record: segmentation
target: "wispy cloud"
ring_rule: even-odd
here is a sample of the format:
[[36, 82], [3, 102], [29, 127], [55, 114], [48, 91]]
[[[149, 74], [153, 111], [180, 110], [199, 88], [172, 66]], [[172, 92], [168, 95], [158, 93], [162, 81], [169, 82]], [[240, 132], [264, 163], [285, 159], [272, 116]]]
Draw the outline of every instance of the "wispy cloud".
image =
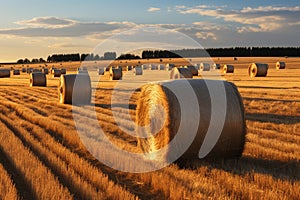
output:
[[241, 33], [244, 32], [269, 32], [277, 30], [290, 24], [297, 23], [300, 19], [300, 6], [292, 7], [278, 7], [270, 6], [253, 8], [249, 7], [238, 10], [231, 10], [225, 9], [226, 7], [214, 7], [203, 5], [199, 6], [190, 7], [180, 6], [175, 7], [178, 13], [185, 14], [196, 14], [213, 18], [217, 20], [222, 20], [228, 23], [235, 23], [234, 26], [237, 27], [237, 31]]
[[147, 11], [150, 12], [156, 12], [161, 10], [161, 8], [155, 7], [150, 7], [150, 9], [149, 7]]

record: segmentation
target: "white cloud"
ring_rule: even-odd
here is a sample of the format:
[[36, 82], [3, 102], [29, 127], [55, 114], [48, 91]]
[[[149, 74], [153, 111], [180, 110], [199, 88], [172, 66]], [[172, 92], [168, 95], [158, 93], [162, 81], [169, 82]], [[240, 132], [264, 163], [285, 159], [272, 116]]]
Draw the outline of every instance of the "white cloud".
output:
[[300, 6], [292, 7], [274, 7], [270, 6], [254, 8], [248, 7], [241, 10], [225, 10], [224, 7], [215, 7], [210, 6], [200, 5], [201, 6], [187, 7], [183, 7], [179, 6], [175, 7], [176, 11], [182, 14], [196, 14], [213, 18], [218, 20], [222, 20], [228, 24], [233, 23], [233, 25], [237, 27], [238, 32], [242, 33], [247, 31], [258, 32], [270, 32], [284, 27], [290, 24], [297, 23], [300, 19], [299, 20], [300, 12]]
[[16, 24], [31, 27], [40, 27], [55, 28], [59, 28], [66, 27], [74, 25], [77, 21], [69, 19], [63, 19], [55, 17], [38, 17], [28, 20], [26, 20], [15, 22]]
[[217, 40], [217, 37], [215, 33], [211, 32], [197, 32], [195, 35], [197, 38], [205, 40]]
[[150, 7], [150, 9], [149, 7], [147, 11], [150, 12], [156, 12], [162, 10], [160, 8], [156, 7]]

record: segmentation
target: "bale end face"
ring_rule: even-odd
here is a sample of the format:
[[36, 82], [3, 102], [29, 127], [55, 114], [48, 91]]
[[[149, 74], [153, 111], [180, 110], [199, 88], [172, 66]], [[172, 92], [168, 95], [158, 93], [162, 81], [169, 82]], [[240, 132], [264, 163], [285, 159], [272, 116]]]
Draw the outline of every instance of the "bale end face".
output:
[[[178, 148], [184, 147], [182, 152], [176, 162], [185, 163], [190, 160], [199, 160], [199, 151], [205, 140], [203, 139], [207, 136], [211, 121], [212, 113], [212, 103], [210, 93], [208, 88], [214, 89], [223, 83], [226, 97], [226, 114], [223, 128], [221, 131], [220, 136], [211, 150], [203, 159], [220, 158], [233, 158], [240, 157], [243, 151], [245, 142], [246, 128], [244, 114], [244, 109], [241, 97], [235, 85], [225, 81], [219, 81], [194, 79], [189, 79], [188, 81], [197, 97], [197, 101], [200, 113], [199, 123], [196, 127], [197, 132], [192, 134], [196, 135], [190, 143], [186, 143], [187, 138], [191, 138], [191, 130], [189, 125], [196, 113], [190, 113], [191, 118], [187, 119], [183, 118], [181, 106], [176, 95], [169, 89], [172, 84], [177, 87], [182, 87], [183, 80], [175, 80], [167, 82], [148, 84], [142, 87], [140, 95], [137, 103], [136, 118], [136, 131], [138, 135], [149, 136], [145, 138], [138, 137], [138, 146], [142, 151], [148, 155], [153, 156], [150, 159], [166, 162], [172, 161], [174, 154], [176, 150], [168, 148], [165, 157], [156, 157], [156, 152], [162, 148], [167, 146], [172, 140], [176, 139], [177, 132], [180, 128], [181, 124], [188, 124], [181, 131], [185, 136], [175, 142]], [[218, 134], [211, 131], [210, 134]]]
[[38, 86], [42, 87], [46, 87], [47, 82], [46, 75], [44, 73], [38, 72], [32, 72], [34, 73], [30, 73], [30, 87]]
[[277, 62], [276, 65], [276, 69], [278, 70], [287, 68], [286, 67], [286, 66], [285, 62]]
[[83, 105], [87, 105], [91, 103], [91, 81], [89, 76], [85, 74], [70, 74], [68, 75], [62, 75], [59, 82], [58, 89], [58, 94], [59, 102], [63, 104]]

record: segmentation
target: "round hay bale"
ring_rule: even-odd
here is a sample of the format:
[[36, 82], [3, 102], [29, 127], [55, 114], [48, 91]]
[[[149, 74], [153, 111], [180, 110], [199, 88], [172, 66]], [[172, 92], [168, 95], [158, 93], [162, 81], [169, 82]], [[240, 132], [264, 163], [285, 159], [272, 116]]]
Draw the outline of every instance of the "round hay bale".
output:
[[268, 64], [260, 63], [254, 63], [250, 64], [250, 65], [248, 69], [248, 73], [250, 77], [266, 77], [268, 72]]
[[190, 66], [186, 66], [184, 67], [191, 71], [192, 75], [194, 76], [198, 76], [198, 70], [194, 67], [196, 66], [191, 66], [193, 65]]
[[110, 71], [110, 80], [119, 80], [121, 79], [123, 74], [122, 73], [122, 68], [111, 68]]
[[[204, 142], [208, 133], [213, 113], [212, 108], [212, 99], [207, 84], [209, 84], [211, 88], [215, 90], [219, 85], [224, 83], [225, 93], [227, 99], [226, 101], [224, 125], [220, 132], [210, 132], [209, 138], [214, 137], [213, 135], [221, 135], [217, 139], [216, 143], [208, 153], [207, 155], [203, 155], [202, 159], [229, 158], [236, 158], [241, 156], [244, 149], [246, 131], [246, 127], [244, 113], [244, 109], [241, 97], [235, 85], [225, 81], [193, 79], [188, 80], [176, 80], [157, 83], [150, 83], [142, 87], [140, 95], [137, 102], [136, 117], [136, 131], [138, 135], [138, 146], [144, 153], [148, 153], [150, 159], [162, 162], [168, 162], [173, 161], [177, 150], [184, 153], [175, 161], [183, 164], [190, 160], [198, 160], [200, 149]], [[197, 99], [195, 103], [199, 105], [199, 110], [195, 109], [195, 113], [185, 113], [181, 110], [178, 98], [169, 88], [179, 88], [183, 91], [187, 91], [186, 81], [187, 81], [195, 94]], [[195, 128], [189, 125], [194, 116], [200, 114], [198, 127], [197, 125], [195, 134]], [[175, 140], [176, 149], [169, 148], [167, 145], [173, 140]], [[166, 146], [166, 154], [161, 155], [155, 153]], [[180, 129], [181, 136], [175, 135]]]
[[30, 87], [37, 86], [47, 87], [46, 86], [46, 81], [47, 83], [46, 76], [44, 73], [38, 72], [32, 72], [34, 73], [30, 73]]
[[167, 64], [166, 65], [166, 70], [167, 70], [171, 71], [174, 67], [175, 69], [175, 64], [171, 64], [169, 63]]
[[28, 74], [33, 72], [33, 68], [27, 68], [27, 72]]
[[43, 68], [42, 72], [45, 74], [49, 74], [49, 72], [48, 68]]
[[147, 65], [145, 64], [142, 65], [143, 70], [146, 70], [147, 69]]
[[210, 71], [210, 64], [208, 63], [201, 63], [200, 66], [200, 71]]
[[192, 73], [189, 69], [185, 68], [178, 68], [176, 67], [172, 69], [170, 73], [170, 79], [180, 79], [185, 78], [185, 79], [189, 78], [193, 78], [193, 74]]
[[27, 69], [26, 71], [26, 68], [22, 68], [22, 73], [26, 73]]
[[89, 75], [85, 74], [70, 74], [66, 75], [61, 75], [58, 87], [58, 92], [59, 102], [63, 104], [75, 104], [73, 105], [79, 104], [77, 105], [84, 104], [90, 104], [91, 102], [91, 81]]
[[134, 69], [134, 74], [137, 75], [143, 75], [143, 70], [142, 66], [136, 66]]
[[222, 68], [221, 67], [221, 65], [219, 64], [214, 63], [213, 68], [215, 70]]
[[10, 76], [10, 69], [0, 69], [0, 78], [9, 78]]
[[41, 70], [36, 68], [32, 70], [32, 73], [41, 72]]
[[53, 69], [52, 72], [53, 77], [60, 77], [61, 75], [61, 70], [57, 69]]
[[126, 71], [131, 71], [132, 70], [132, 66], [126, 66]]
[[14, 74], [12, 75], [20, 75], [20, 70], [16, 69], [15, 70], [14, 69], [12, 73]]
[[148, 69], [151, 70], [158, 70], [158, 66], [153, 64], [149, 64]]
[[66, 74], [67, 71], [66, 68], [62, 68], [60, 69], [61, 73], [62, 74]]
[[158, 70], [166, 70], [166, 68], [164, 64], [159, 64], [158, 66]]
[[286, 67], [286, 66], [285, 62], [281, 62], [279, 60], [276, 64], [276, 69], [278, 70], [287, 68]]
[[105, 69], [103, 68], [99, 68], [98, 71], [98, 75], [104, 75], [105, 71]]
[[225, 64], [223, 67], [223, 70], [224, 74], [230, 73], [234, 73], [234, 66], [233, 65], [229, 65]]

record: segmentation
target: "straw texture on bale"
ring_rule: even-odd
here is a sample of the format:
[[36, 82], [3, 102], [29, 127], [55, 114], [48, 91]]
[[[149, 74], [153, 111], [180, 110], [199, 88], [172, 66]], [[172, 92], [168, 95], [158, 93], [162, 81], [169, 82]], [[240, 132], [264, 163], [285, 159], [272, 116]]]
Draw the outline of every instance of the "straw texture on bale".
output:
[[14, 70], [13, 71], [13, 75], [20, 75], [20, 70], [16, 69]]
[[208, 63], [201, 63], [200, 66], [200, 71], [210, 71], [210, 64]]
[[234, 66], [233, 65], [229, 65], [225, 64], [223, 67], [223, 70], [224, 74], [229, 73], [234, 73]]
[[91, 102], [91, 81], [89, 75], [85, 74], [70, 74], [66, 75], [61, 75], [58, 87], [58, 92], [59, 102], [63, 104], [76, 104], [80, 105], [80, 104], [84, 105], [92, 103]]
[[214, 68], [216, 70], [221, 68], [221, 65], [220, 64], [216, 64], [216, 62], [213, 66], [213, 70]]
[[258, 63], [254, 63], [250, 64], [250, 65], [248, 69], [248, 73], [250, 77], [266, 77], [268, 72], [268, 64]]
[[61, 70], [59, 69], [53, 69], [52, 71], [53, 77], [60, 77], [61, 75]]
[[110, 68], [110, 80], [119, 80], [121, 79], [123, 74], [122, 73], [122, 68]]
[[[167, 146], [174, 137], [178, 130], [181, 123], [187, 123], [193, 119], [194, 112], [188, 119], [182, 119], [179, 101], [172, 91], [168, 89], [170, 85], [176, 87], [186, 80], [175, 80], [158, 83], [150, 83], [142, 87], [140, 95], [137, 102], [136, 119], [136, 131], [138, 135], [143, 137], [138, 137], [138, 147], [145, 153], [154, 153], [150, 159], [168, 162], [171, 161], [172, 153], [174, 156], [174, 149], [167, 149], [167, 154], [163, 157], [156, 156], [155, 152], [160, 149]], [[225, 92], [227, 97], [226, 106], [226, 115], [224, 125], [221, 134], [212, 150], [203, 159], [220, 158], [235, 158], [241, 156], [244, 148], [245, 141], [246, 129], [244, 113], [244, 109], [241, 97], [235, 85], [231, 83], [224, 81]], [[207, 86], [207, 83], [214, 87], [220, 87], [215, 84], [216, 80], [190, 79], [187, 80], [195, 93], [198, 101], [200, 114], [199, 124], [196, 128], [197, 132], [195, 137], [177, 161], [183, 163], [189, 160], [199, 160], [199, 150], [202, 145], [210, 123], [212, 112], [211, 110], [212, 106], [210, 93]], [[190, 138], [191, 134], [190, 126], [186, 126], [182, 132], [185, 138]], [[180, 147], [186, 144], [184, 140], [176, 140], [176, 146]], [[161, 122], [163, 117], [165, 120]]]
[[0, 69], [0, 78], [9, 78], [10, 76], [10, 70], [8, 69]]
[[286, 67], [286, 66], [285, 62], [279, 62], [279, 60], [276, 64], [276, 68], [277, 70], [281, 69], [285, 69]]
[[134, 69], [134, 74], [137, 75], [143, 75], [143, 70], [142, 66], [136, 66]]
[[170, 79], [178, 79], [187, 78], [185, 79], [189, 78], [193, 78], [193, 74], [192, 73], [189, 69], [185, 68], [178, 68], [176, 67], [172, 69], [170, 73]]
[[32, 72], [34, 73], [30, 73], [30, 87], [37, 86], [46, 87], [47, 82], [46, 75], [44, 73], [38, 72]]
[[62, 68], [60, 69], [61, 73], [62, 74], [66, 74], [67, 71], [66, 68]]
[[191, 71], [192, 75], [194, 76], [198, 76], [198, 70], [194, 67], [196, 66], [186, 66], [184, 67]]

